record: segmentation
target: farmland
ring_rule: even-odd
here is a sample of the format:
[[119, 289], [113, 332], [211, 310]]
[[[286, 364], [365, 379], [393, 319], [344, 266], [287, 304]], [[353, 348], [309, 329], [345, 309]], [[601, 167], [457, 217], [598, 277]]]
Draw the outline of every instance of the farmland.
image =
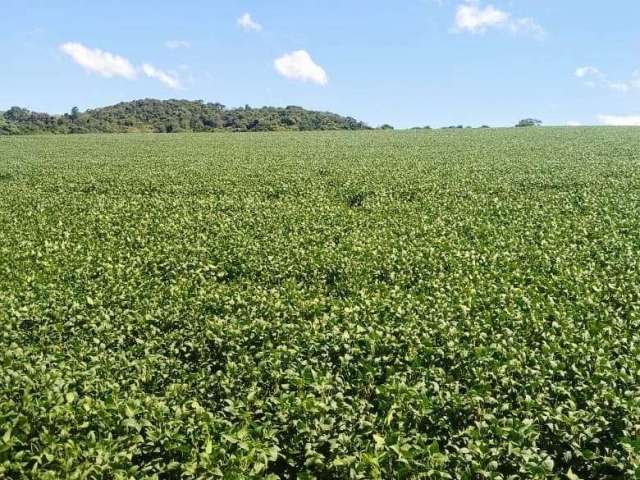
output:
[[640, 133], [634, 128], [535, 128], [421, 132], [384, 132], [42, 136], [0, 137], [0, 478], [333, 478], [568, 479], [638, 478], [640, 466]]

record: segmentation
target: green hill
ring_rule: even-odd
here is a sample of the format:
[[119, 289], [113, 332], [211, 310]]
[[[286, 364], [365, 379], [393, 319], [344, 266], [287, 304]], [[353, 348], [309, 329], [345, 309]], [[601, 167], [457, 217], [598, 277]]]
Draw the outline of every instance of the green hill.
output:
[[225, 130], [229, 131], [322, 130], [353, 130], [370, 129], [368, 125], [355, 119], [328, 112], [311, 111], [295, 106], [288, 106], [284, 108], [268, 107], [253, 108], [248, 107], [229, 109], [219, 103], [206, 103], [202, 101], [144, 99], [119, 103], [115, 105], [81, 112], [74, 108], [70, 114], [56, 115], [34, 112], [18, 107], [13, 107], [4, 112], [0, 112], [0, 134], [67, 133], [106, 133], [151, 132], [165, 133], [180, 132], [203, 132]]

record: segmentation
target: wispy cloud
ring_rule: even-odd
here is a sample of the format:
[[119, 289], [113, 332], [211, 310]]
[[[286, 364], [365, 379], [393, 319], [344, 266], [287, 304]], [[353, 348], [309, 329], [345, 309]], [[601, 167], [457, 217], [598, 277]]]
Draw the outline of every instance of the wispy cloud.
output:
[[256, 31], [261, 31], [263, 27], [258, 22], [254, 21], [249, 13], [245, 13], [238, 18], [237, 23], [243, 30], [248, 32], [253, 31], [258, 32]]
[[617, 115], [598, 115], [598, 119], [602, 124], [612, 126], [640, 126], [640, 115], [619, 116]]
[[313, 60], [309, 53], [304, 50], [298, 50], [284, 55], [278, 58], [274, 62], [274, 67], [281, 75], [289, 79], [314, 83], [323, 86], [328, 83], [328, 77], [325, 70]]
[[593, 88], [599, 87], [622, 93], [626, 93], [634, 89], [640, 89], [640, 70], [633, 72], [630, 79], [626, 81], [613, 81], [609, 79], [608, 75], [603, 72], [599, 69], [593, 66], [584, 66], [576, 69], [575, 74], [576, 77], [583, 80], [586, 85]]
[[176, 76], [159, 69], [149, 64], [144, 64], [138, 69], [125, 57], [86, 46], [76, 42], [68, 42], [63, 44], [59, 47], [61, 51], [68, 55], [74, 62], [83, 67], [86, 71], [97, 74], [106, 78], [121, 77], [132, 80], [138, 78], [141, 71], [144, 76], [158, 80], [168, 87], [173, 89], [180, 88], [180, 83]]
[[60, 50], [69, 56], [76, 63], [82, 66], [86, 71], [98, 74], [106, 78], [121, 77], [132, 79], [136, 77], [136, 71], [130, 61], [124, 57], [97, 49], [91, 49], [79, 43], [73, 42], [69, 42], [61, 45]]
[[575, 74], [578, 78], [583, 78], [591, 76], [600, 76], [602, 75], [599, 69], [595, 67], [591, 66], [584, 66], [576, 69]]
[[142, 69], [143, 73], [148, 77], [153, 78], [158, 80], [170, 88], [174, 89], [178, 89], [181, 85], [177, 78], [149, 64], [143, 64]]
[[623, 93], [627, 93], [631, 88], [630, 84], [625, 83], [621, 83], [609, 82], [608, 84], [608, 88], [614, 91], [622, 92]]
[[508, 24], [508, 28], [515, 34], [521, 34], [528, 35], [532, 36], [537, 39], [543, 39], [547, 34], [543, 27], [538, 24], [534, 19], [528, 17], [522, 18], [514, 19]]
[[568, 121], [567, 124], [567, 126], [576, 127], [582, 126], [582, 123], [577, 121]]
[[189, 41], [183, 40], [170, 40], [164, 43], [167, 48], [174, 50], [177, 49], [182, 49], [189, 48], [191, 47], [191, 43]]
[[464, 32], [475, 34], [484, 34], [490, 29], [501, 29], [510, 31], [515, 34], [525, 34], [533, 36], [537, 38], [543, 38], [546, 34], [545, 30], [533, 19], [528, 17], [520, 18], [515, 18], [508, 12], [499, 9], [490, 4], [483, 7], [479, 0], [467, 0], [457, 7], [454, 24], [454, 31], [459, 33]]

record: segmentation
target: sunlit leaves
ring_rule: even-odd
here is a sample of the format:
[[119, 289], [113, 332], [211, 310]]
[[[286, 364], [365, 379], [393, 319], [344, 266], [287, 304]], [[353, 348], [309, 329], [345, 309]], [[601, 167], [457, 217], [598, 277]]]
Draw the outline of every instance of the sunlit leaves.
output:
[[30, 137], [0, 138], [0, 477], [71, 478], [494, 478], [634, 478], [640, 468], [640, 183], [640, 138], [634, 129], [539, 129], [392, 133], [132, 136]]

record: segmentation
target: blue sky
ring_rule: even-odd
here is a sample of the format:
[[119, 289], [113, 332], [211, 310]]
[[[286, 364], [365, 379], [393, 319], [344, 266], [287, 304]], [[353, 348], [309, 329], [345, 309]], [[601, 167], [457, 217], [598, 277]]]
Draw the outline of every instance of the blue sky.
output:
[[387, 122], [400, 128], [421, 125], [511, 125], [523, 117], [541, 118], [545, 124], [640, 124], [640, 2], [636, 0], [595, 1], [575, 0], [273, 0], [186, 0], [182, 1], [146, 0], [0, 0], [3, 36], [1, 44], [0, 111], [14, 105], [61, 114], [76, 105], [83, 109], [144, 97], [201, 99], [231, 106], [294, 105], [351, 115], [374, 126]]

